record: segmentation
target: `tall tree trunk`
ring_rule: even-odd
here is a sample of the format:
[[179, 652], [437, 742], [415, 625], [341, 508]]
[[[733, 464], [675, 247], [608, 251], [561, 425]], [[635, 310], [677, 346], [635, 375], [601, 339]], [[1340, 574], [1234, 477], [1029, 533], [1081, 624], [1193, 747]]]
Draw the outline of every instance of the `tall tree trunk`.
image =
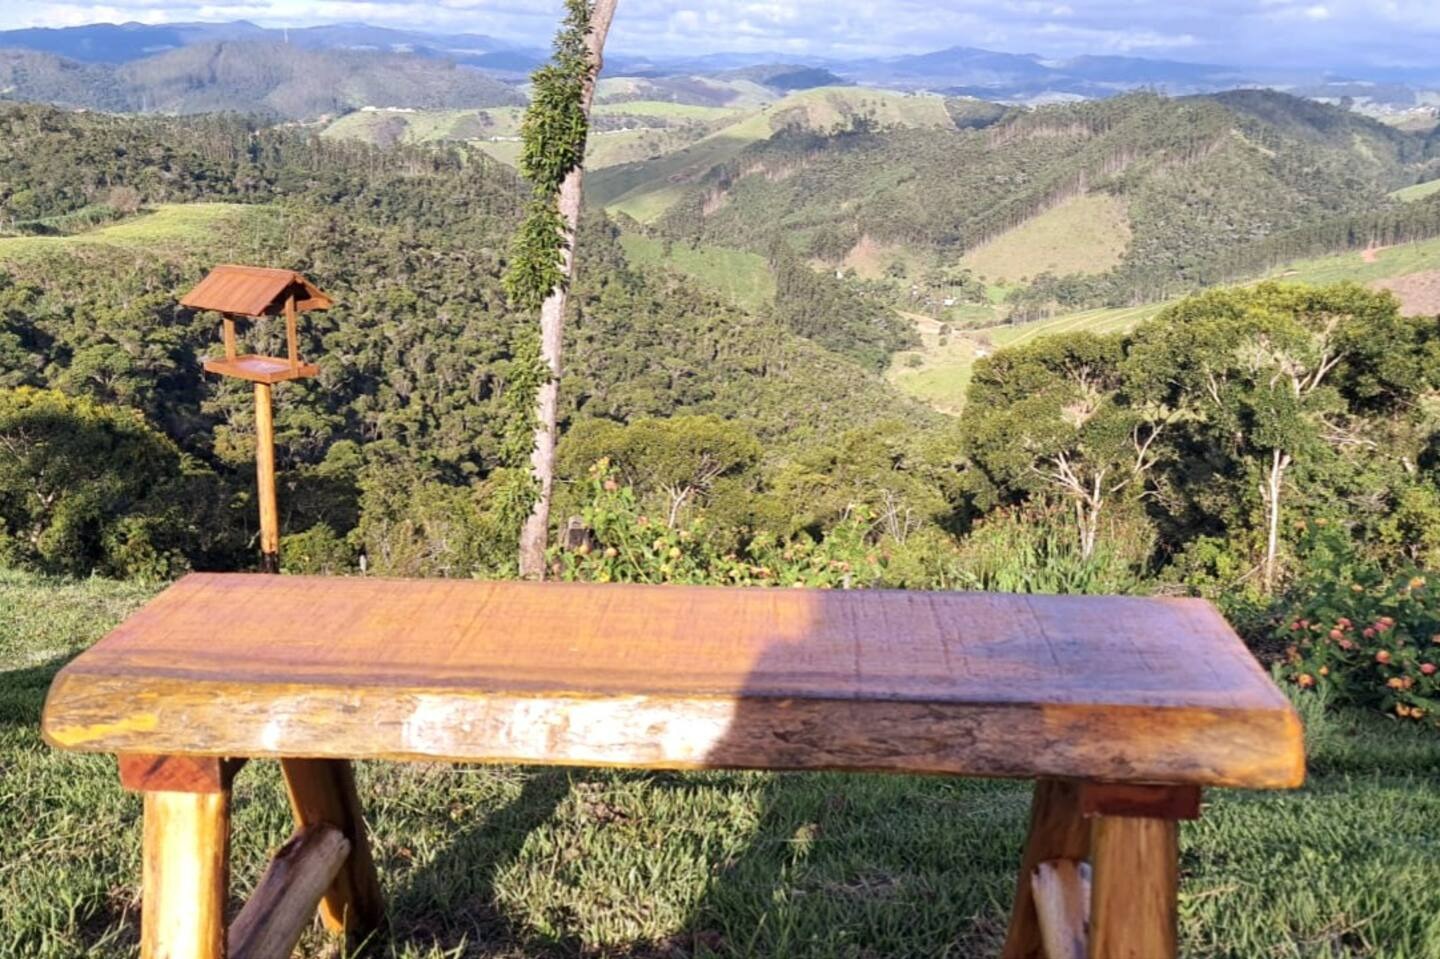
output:
[[[524, 578], [543, 579], [553, 485], [557, 433], [558, 389], [562, 368], [563, 333], [569, 281], [573, 275], [576, 237], [583, 201], [583, 166], [581, 162], [566, 176], [558, 195], [558, 209], [564, 224], [561, 273], [565, 280], [546, 297], [541, 309], [541, 359], [549, 371], [549, 378], [539, 387], [537, 397], [537, 424], [531, 462], [538, 493], [534, 506], [522, 529], [519, 548], [520, 572]], [[596, 82], [603, 66], [603, 50], [618, 0], [594, 0], [586, 46], [589, 69], [583, 92], [583, 110], [589, 118]]]
[[1284, 473], [1291, 461], [1289, 456], [1277, 449], [1272, 452], [1272, 462], [1268, 470], [1263, 491], [1268, 511], [1268, 528], [1266, 553], [1263, 568], [1264, 585], [1267, 593], [1273, 591], [1278, 555], [1280, 505]]

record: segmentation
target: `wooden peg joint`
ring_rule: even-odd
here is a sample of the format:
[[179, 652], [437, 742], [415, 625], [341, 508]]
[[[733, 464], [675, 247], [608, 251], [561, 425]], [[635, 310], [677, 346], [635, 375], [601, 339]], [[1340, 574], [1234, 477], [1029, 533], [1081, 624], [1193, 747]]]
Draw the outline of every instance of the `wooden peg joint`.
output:
[[119, 759], [119, 773], [122, 785], [127, 791], [144, 792], [218, 793], [230, 790], [235, 776], [248, 760], [241, 758], [230, 758], [172, 755], [120, 754]]
[[1201, 810], [1201, 789], [1197, 786], [1176, 786], [1132, 784], [1084, 783], [1080, 785], [1079, 800], [1080, 813], [1083, 817], [1114, 816], [1145, 818], [1174, 821], [1199, 819]]

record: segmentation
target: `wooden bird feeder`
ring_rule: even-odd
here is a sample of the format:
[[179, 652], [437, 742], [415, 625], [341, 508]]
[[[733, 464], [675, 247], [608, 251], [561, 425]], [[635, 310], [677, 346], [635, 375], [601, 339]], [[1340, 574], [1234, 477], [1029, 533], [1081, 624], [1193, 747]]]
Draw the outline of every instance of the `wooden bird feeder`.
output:
[[[224, 358], [207, 358], [203, 363], [206, 371], [268, 385], [288, 380], [318, 376], [318, 367], [302, 361], [298, 351], [298, 313], [333, 307], [333, 300], [302, 275], [295, 271], [223, 264], [215, 268], [193, 289], [180, 300], [181, 305], [196, 310], [220, 312], [223, 319]], [[237, 353], [236, 321], [281, 315], [286, 319], [287, 358]]]
[[[218, 266], [180, 300], [181, 305], [195, 310], [219, 312], [223, 319], [224, 357], [204, 359], [205, 371], [254, 382], [257, 447], [256, 453], [260, 528], [261, 568], [269, 573], [279, 571], [279, 526], [274, 457], [272, 387], [278, 382], [315, 377], [320, 372], [317, 366], [301, 361], [298, 349], [298, 313], [329, 308], [334, 301], [301, 274], [288, 270], [231, 265]], [[283, 358], [237, 352], [236, 321], [284, 315], [288, 356]]]

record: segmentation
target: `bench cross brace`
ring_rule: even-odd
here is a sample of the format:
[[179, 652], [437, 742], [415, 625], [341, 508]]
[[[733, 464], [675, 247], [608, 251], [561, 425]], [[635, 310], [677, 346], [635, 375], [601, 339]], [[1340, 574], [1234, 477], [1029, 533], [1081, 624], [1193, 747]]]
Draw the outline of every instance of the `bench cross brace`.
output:
[[289, 954], [318, 911], [327, 928], [357, 945], [385, 925], [384, 903], [367, 839], [351, 764], [344, 760], [286, 759], [281, 762], [298, 830], [275, 855], [252, 896], [227, 932], [224, 919], [228, 897], [231, 785], [244, 760], [202, 757], [121, 755], [121, 784], [144, 795], [144, 827], [141, 959], [268, 959]]

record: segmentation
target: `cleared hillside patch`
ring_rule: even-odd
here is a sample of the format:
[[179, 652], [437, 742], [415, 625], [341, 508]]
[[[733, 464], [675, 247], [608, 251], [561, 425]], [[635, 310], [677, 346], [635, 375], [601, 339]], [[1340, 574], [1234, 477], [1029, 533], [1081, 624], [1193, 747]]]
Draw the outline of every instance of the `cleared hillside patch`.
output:
[[1427, 240], [1367, 251], [1353, 251], [1297, 261], [1272, 271], [1266, 278], [1317, 284], [1333, 283], [1348, 280], [1366, 283], [1440, 269], [1440, 237]]
[[1087, 194], [1067, 200], [968, 252], [962, 259], [962, 263], [990, 282], [1016, 283], [1028, 281], [1042, 273], [1058, 275], [1102, 273], [1119, 265], [1130, 244], [1131, 229], [1124, 202], [1108, 194]]
[[0, 237], [0, 262], [32, 260], [59, 253], [111, 252], [182, 255], [208, 250], [222, 251], [231, 258], [242, 258], [251, 246], [247, 241], [253, 237], [257, 244], [273, 225], [282, 212], [273, 206], [220, 203], [160, 204], [134, 217], [84, 233], [64, 236]]
[[1393, 192], [1389, 195], [1394, 199], [1406, 202], [1412, 202], [1432, 195], [1440, 191], [1440, 178], [1426, 182], [1417, 184]]
[[1437, 269], [1374, 282], [1373, 287], [1390, 291], [1400, 300], [1403, 314], [1414, 316], [1440, 316], [1440, 269]]
[[746, 112], [741, 108], [643, 100], [595, 104], [594, 113], [598, 116], [626, 116], [647, 117], [668, 120], [683, 120], [709, 122], [722, 121], [733, 118]]
[[693, 247], [682, 243], [671, 244], [668, 250], [664, 241], [632, 232], [621, 237], [621, 244], [632, 267], [644, 270], [659, 267], [672, 269], [693, 279], [699, 286], [718, 294], [729, 302], [751, 312], [757, 312], [773, 304], [776, 286], [773, 274], [764, 258], [755, 253], [710, 246]]
[[1093, 310], [1062, 315], [1028, 323], [955, 331], [943, 336], [939, 320], [914, 314], [903, 314], [915, 322], [923, 344], [921, 350], [897, 354], [887, 372], [887, 378], [896, 388], [944, 413], [957, 415], [963, 410], [966, 390], [972, 377], [975, 361], [1000, 349], [1025, 344], [1044, 336], [1075, 332], [1111, 333], [1125, 331], [1156, 315], [1168, 304], [1158, 303], [1135, 307]]

